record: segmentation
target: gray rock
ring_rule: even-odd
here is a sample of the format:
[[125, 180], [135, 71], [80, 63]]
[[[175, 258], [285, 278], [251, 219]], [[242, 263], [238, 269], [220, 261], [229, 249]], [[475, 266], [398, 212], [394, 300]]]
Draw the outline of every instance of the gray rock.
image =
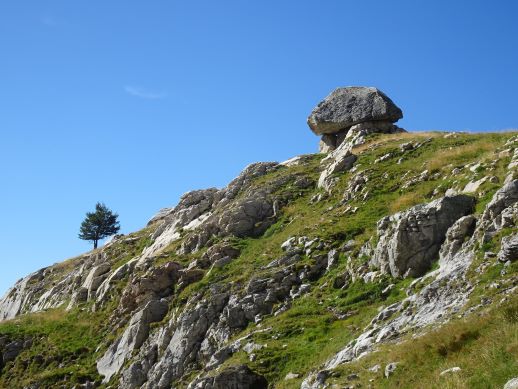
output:
[[289, 372], [285, 377], [284, 380], [289, 380], [296, 379], [300, 378], [300, 374], [296, 373]]
[[104, 376], [103, 382], [108, 382], [114, 374], [118, 373], [126, 360], [131, 356], [132, 352], [140, 347], [149, 335], [150, 323], [162, 320], [167, 312], [168, 306], [167, 302], [163, 301], [151, 300], [144, 308], [133, 315], [128, 326], [121, 337], [114, 342], [97, 362], [97, 369], [99, 374]]
[[496, 225], [499, 226], [501, 221], [500, 218], [501, 213], [507, 208], [513, 205], [518, 202], [518, 180], [512, 180], [504, 185], [501, 189], [498, 190], [486, 208], [483, 215], [482, 220], [493, 220]]
[[498, 259], [502, 262], [512, 261], [511, 262], [518, 260], [518, 234], [514, 234], [514, 235], [503, 237], [501, 241], [501, 249], [498, 255]]
[[327, 256], [328, 260], [327, 265], [327, 270], [328, 270], [337, 264], [337, 263], [339, 256], [339, 252], [335, 249], [333, 249], [329, 251]]
[[188, 389], [267, 389], [268, 383], [264, 377], [252, 371], [245, 365], [239, 365], [237, 366], [230, 366], [215, 376], [210, 377], [206, 377], [196, 380], [189, 384]]
[[441, 248], [440, 253], [440, 263], [442, 263], [453, 257], [461, 248], [467, 237], [471, 237], [474, 232], [476, 224], [476, 217], [473, 215], [467, 215], [459, 219], [448, 229], [444, 243]]
[[447, 369], [441, 372], [439, 375], [442, 376], [461, 371], [461, 368], [459, 367], [454, 367]]
[[341, 146], [331, 153], [330, 153], [328, 157], [322, 161], [324, 168], [318, 180], [318, 187], [326, 189], [328, 192], [333, 187], [336, 181], [335, 174], [344, 172], [350, 170], [357, 159], [357, 156], [352, 153], [350, 148], [344, 142]]
[[385, 372], [384, 374], [386, 378], [388, 378], [394, 373], [397, 368], [398, 363], [396, 362], [392, 362], [394, 363], [389, 363], [385, 368]]
[[159, 266], [152, 268], [143, 274], [138, 274], [134, 275], [124, 290], [121, 297], [118, 309], [119, 314], [130, 313], [152, 300], [157, 300], [161, 298], [166, 297], [173, 293], [175, 287], [182, 277], [186, 278], [186, 273], [182, 271], [182, 267], [178, 262], [171, 261]]
[[124, 371], [121, 380], [124, 385], [124, 389], [133, 389], [140, 388], [142, 384], [146, 383], [147, 377], [142, 368], [141, 362], [136, 362], [131, 364], [129, 368]]
[[344, 129], [359, 123], [370, 121], [383, 121], [393, 123], [403, 117], [402, 111], [382, 92], [376, 88], [370, 87], [344, 87], [335, 90], [321, 102], [317, 105], [308, 118], [308, 124], [314, 133], [318, 135], [327, 134], [334, 134]]
[[82, 286], [84, 288], [88, 291], [88, 300], [92, 300], [95, 296], [95, 292], [107, 276], [106, 274], [110, 269], [110, 265], [107, 263], [103, 263], [99, 265], [92, 268], [87, 276], [85, 281]]
[[518, 376], [517, 378], [513, 378], [506, 382], [506, 384], [504, 385], [503, 389], [518, 389]]
[[207, 332], [212, 325], [217, 321], [228, 300], [228, 294], [217, 290], [217, 288], [213, 288], [210, 300], [203, 300], [186, 309], [179, 317], [174, 319], [174, 326], [172, 334], [168, 335], [162, 344], [163, 350], [158, 361], [153, 365], [148, 373], [148, 387], [162, 389], [169, 388], [172, 381], [181, 377], [188, 369], [191, 364], [197, 360], [199, 351], [203, 341], [208, 336]]
[[321, 138], [319, 146], [319, 151], [322, 153], [327, 153], [336, 149], [337, 143], [337, 139], [336, 135], [332, 134], [324, 134]]
[[29, 348], [32, 343], [30, 341], [28, 342], [22, 339], [18, 339], [12, 340], [3, 339], [3, 343], [6, 343], [0, 347], [0, 367], [7, 362], [14, 361], [21, 352], [25, 349]]
[[210, 189], [194, 190], [182, 195], [177, 205], [173, 208], [165, 208], [160, 210], [148, 223], [149, 226], [161, 220], [168, 219], [171, 221], [175, 219], [175, 224], [180, 225], [184, 225], [196, 218], [211, 207], [218, 189], [214, 188], [208, 188]]
[[418, 205], [406, 211], [381, 219], [378, 223], [378, 231], [379, 241], [374, 253], [373, 264], [378, 266], [383, 273], [390, 273], [395, 277], [418, 277], [424, 274], [430, 267], [433, 260], [438, 258], [439, 250], [445, 239], [447, 230], [460, 218], [473, 212], [474, 198], [464, 195], [458, 195], [451, 197], [444, 197], [427, 204]]

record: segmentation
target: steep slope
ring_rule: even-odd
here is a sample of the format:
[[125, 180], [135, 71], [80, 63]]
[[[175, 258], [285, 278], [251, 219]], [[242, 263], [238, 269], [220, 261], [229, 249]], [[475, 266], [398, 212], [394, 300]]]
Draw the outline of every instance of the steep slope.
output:
[[[193, 191], [183, 196], [175, 208], [161, 210], [142, 231], [118, 237], [100, 249], [41, 270], [21, 279], [0, 302], [1, 386], [6, 388], [87, 387], [153, 388], [266, 387], [322, 387], [326, 385], [371, 385], [375, 387], [412, 387], [426, 383], [425, 387], [501, 387], [507, 380], [518, 375], [518, 323], [518, 300], [514, 297], [517, 280], [518, 164], [518, 136], [514, 133], [482, 134], [438, 133], [404, 133], [380, 134], [365, 132], [348, 137], [331, 154], [304, 155], [282, 163], [258, 163], [249, 166], [225, 188]], [[491, 354], [477, 362], [477, 350], [488, 344], [488, 337], [495, 337]], [[439, 376], [439, 372], [458, 363], [463, 370]], [[393, 372], [383, 379], [385, 366], [393, 362]]]

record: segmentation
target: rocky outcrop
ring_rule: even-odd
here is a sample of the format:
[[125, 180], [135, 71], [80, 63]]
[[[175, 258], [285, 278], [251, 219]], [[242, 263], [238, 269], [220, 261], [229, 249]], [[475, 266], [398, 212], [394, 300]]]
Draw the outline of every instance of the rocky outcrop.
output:
[[[35, 272], [20, 280], [8, 291], [0, 301], [0, 321], [13, 318], [18, 315], [30, 312], [36, 312], [47, 309], [60, 307], [69, 301], [70, 297], [78, 293], [90, 270], [94, 266], [103, 261], [103, 257], [97, 254], [87, 254], [76, 258], [67, 265], [60, 264], [48, 267]], [[88, 290], [82, 292], [82, 299], [85, 300], [88, 294]]]
[[467, 238], [470, 238], [474, 232], [477, 220], [474, 215], [470, 215], [459, 218], [449, 229], [446, 234], [445, 240], [440, 250], [440, 265], [445, 266], [447, 262], [451, 260], [459, 251], [462, 247]]
[[180, 199], [177, 205], [173, 208], [165, 208], [159, 211], [147, 224], [150, 225], [163, 220], [169, 219], [170, 225], [178, 226], [179, 225], [184, 225], [193, 220], [206, 211], [211, 207], [218, 189], [214, 188], [208, 188], [210, 189], [197, 190], [191, 191], [183, 195]]
[[338, 173], [342, 173], [351, 169], [357, 159], [356, 155], [352, 154], [351, 149], [346, 143], [342, 143], [342, 145], [332, 152], [322, 161], [323, 169], [318, 181], [318, 187], [329, 191], [334, 185], [338, 179], [336, 176]]
[[188, 389], [268, 389], [268, 382], [264, 377], [252, 371], [246, 365], [230, 366], [215, 376], [203, 378], [195, 381], [188, 386]]
[[501, 249], [498, 255], [498, 259], [502, 262], [512, 261], [511, 262], [518, 260], [518, 233], [513, 235], [504, 237], [501, 241]]
[[[466, 274], [475, 257], [476, 248], [479, 243], [479, 238], [484, 235], [487, 224], [491, 225], [501, 219], [501, 212], [517, 203], [518, 199], [513, 200], [512, 192], [507, 185], [495, 194], [483, 213], [483, 217], [477, 223], [473, 233], [473, 220], [470, 216], [464, 217], [459, 216], [446, 233], [446, 240], [440, 250], [439, 269], [414, 282], [418, 282], [427, 278], [431, 281], [415, 294], [409, 289], [410, 296], [400, 302], [390, 305], [377, 314], [361, 335], [351, 341], [348, 345], [322, 366], [320, 370], [312, 373], [301, 384], [301, 389], [318, 389], [324, 386], [330, 370], [342, 364], [353, 361], [373, 351], [382, 342], [393, 341], [403, 334], [409, 331], [423, 328], [431, 324], [437, 325], [448, 320], [452, 315], [457, 313], [466, 303], [473, 287]], [[469, 197], [460, 195], [453, 201], [463, 204], [459, 209], [466, 207], [466, 212], [472, 209], [468, 205], [472, 204]], [[434, 208], [447, 198], [443, 198], [429, 204], [434, 204]], [[400, 214], [397, 220], [402, 220], [402, 215], [409, 215], [410, 210], [405, 213]], [[429, 208], [424, 205], [416, 207], [421, 210]], [[505, 203], [506, 207], [494, 205]], [[381, 221], [383, 225], [390, 221], [390, 217], [388, 221]], [[460, 240], [465, 240], [461, 245]], [[443, 209], [449, 208], [451, 204]]]
[[334, 150], [341, 145], [346, 137], [356, 136], [359, 132], [364, 131], [388, 133], [395, 132], [398, 128], [393, 123], [402, 118], [402, 111], [381, 91], [372, 87], [344, 87], [335, 90], [314, 108], [307, 121], [309, 126], [314, 133], [322, 136], [320, 144], [320, 151], [326, 153]]
[[0, 372], [4, 365], [11, 361], [14, 361], [20, 353], [32, 346], [32, 338], [28, 337], [19, 339], [11, 339], [6, 336], [0, 336]]
[[445, 239], [447, 230], [460, 218], [473, 212], [474, 198], [464, 195], [457, 195], [436, 200], [430, 203], [416, 206], [407, 211], [383, 218], [378, 223], [378, 244], [375, 250], [372, 263], [384, 273], [389, 273], [396, 277], [418, 277], [422, 275], [430, 268], [432, 261], [438, 258], [439, 250]]
[[143, 309], [139, 311], [132, 317], [128, 326], [121, 337], [114, 342], [97, 362], [97, 369], [100, 374], [104, 376], [104, 382], [108, 382], [113, 374], [117, 373], [127, 359], [131, 356], [132, 352], [140, 347], [149, 335], [150, 323], [161, 321], [167, 312], [168, 307], [167, 302], [163, 301], [153, 300], [148, 303]]
[[194, 306], [190, 305], [178, 318], [174, 320], [171, 334], [164, 334], [164, 336], [161, 340], [165, 345], [164, 351], [157, 363], [153, 365], [147, 374], [148, 380], [146, 386], [148, 389], [155, 388], [162, 389], [169, 388], [172, 382], [182, 376], [190, 364], [196, 361], [197, 355], [202, 342], [209, 328], [218, 318], [221, 312], [228, 300], [228, 293], [222, 291], [217, 288], [213, 288], [213, 292], [210, 299], [203, 299], [198, 302], [193, 302]]
[[[518, 221], [518, 179], [508, 179], [502, 188], [498, 190], [486, 208], [481, 219], [485, 226], [484, 233], [484, 240], [490, 240], [499, 231], [504, 228], [512, 226]], [[508, 178], [512, 178], [511, 174]]]
[[294, 191], [282, 194], [277, 193], [279, 189], [291, 183], [292, 187], [303, 190], [314, 185], [311, 179], [305, 176], [289, 175], [282, 175], [260, 188], [251, 187], [250, 182], [254, 178], [285, 166], [278, 164], [265, 163], [252, 165], [246, 169], [247, 173], [243, 173], [226, 188], [222, 190], [221, 199], [213, 209], [211, 214], [185, 239], [179, 252], [183, 254], [192, 253], [206, 246], [210, 239], [214, 237], [223, 238], [230, 236], [245, 237], [255, 237], [260, 235], [277, 220], [281, 208], [298, 193]]

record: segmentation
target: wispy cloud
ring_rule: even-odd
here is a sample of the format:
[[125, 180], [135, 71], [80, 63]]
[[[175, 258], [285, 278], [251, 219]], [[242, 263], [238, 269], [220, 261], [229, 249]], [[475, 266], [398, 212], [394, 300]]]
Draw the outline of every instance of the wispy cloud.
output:
[[155, 91], [136, 86], [126, 85], [124, 88], [125, 92], [132, 96], [141, 98], [146, 99], [155, 100], [159, 99], [163, 99], [167, 97], [167, 93], [166, 93], [162, 91]]

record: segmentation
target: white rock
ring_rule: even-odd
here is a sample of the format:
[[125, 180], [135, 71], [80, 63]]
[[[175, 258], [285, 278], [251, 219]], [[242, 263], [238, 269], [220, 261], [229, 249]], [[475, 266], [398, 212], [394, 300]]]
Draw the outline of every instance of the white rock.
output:
[[297, 373], [293, 373], [291, 372], [287, 374], [284, 379], [286, 380], [290, 380], [299, 378], [300, 376], [301, 375]]
[[389, 363], [385, 368], [385, 374], [384, 374], [386, 378], [390, 377], [395, 371], [397, 367], [398, 363], [396, 362], [392, 362], [394, 363]]
[[453, 367], [448, 369], [447, 369], [441, 372], [440, 375], [441, 376], [447, 375], [448, 374], [457, 372], [461, 371], [461, 368], [459, 367]]

